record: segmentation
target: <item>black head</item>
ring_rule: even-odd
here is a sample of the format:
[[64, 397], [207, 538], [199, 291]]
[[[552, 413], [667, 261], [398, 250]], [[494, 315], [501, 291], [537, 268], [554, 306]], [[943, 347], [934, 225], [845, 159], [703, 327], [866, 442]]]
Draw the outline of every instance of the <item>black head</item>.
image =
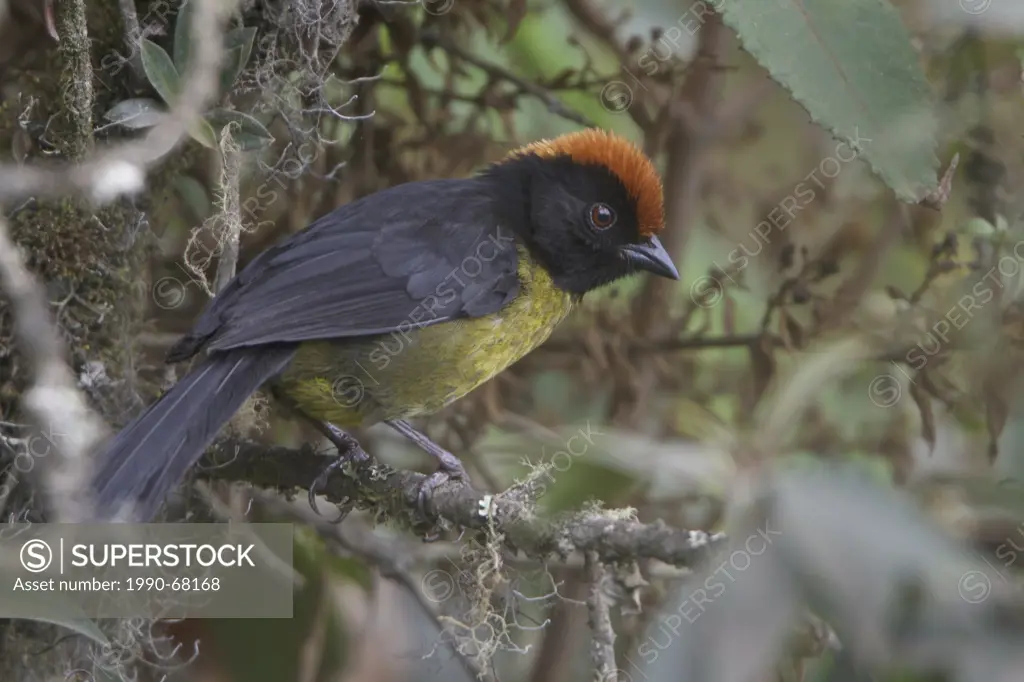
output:
[[[677, 280], [679, 275], [669, 256], [649, 227], [643, 224], [644, 205], [613, 170], [600, 163], [581, 162], [568, 154], [545, 156], [525, 152], [492, 167], [488, 173], [505, 188], [519, 187], [519, 205], [525, 206], [514, 229], [520, 233], [534, 257], [542, 263], [560, 288], [580, 295], [638, 271], [645, 271]], [[659, 185], [657, 210], [661, 210]]]

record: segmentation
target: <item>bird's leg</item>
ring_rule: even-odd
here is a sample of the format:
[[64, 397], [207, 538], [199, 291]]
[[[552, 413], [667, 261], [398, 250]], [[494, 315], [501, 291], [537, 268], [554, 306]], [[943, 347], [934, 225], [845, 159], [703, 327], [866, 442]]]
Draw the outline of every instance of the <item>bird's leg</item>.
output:
[[422, 449], [436, 458], [439, 462], [439, 469], [424, 480], [419, 489], [417, 500], [420, 512], [426, 517], [426, 511], [425, 504], [428, 496], [441, 484], [452, 478], [463, 480], [469, 480], [468, 475], [461, 461], [453, 454], [439, 446], [415, 428], [405, 420], [387, 420], [387, 424], [412, 441]]
[[[311, 423], [337, 448], [338, 455], [317, 477], [310, 486], [308, 493], [308, 500], [311, 508], [319, 514], [315, 498], [317, 491], [325, 486], [332, 473], [343, 466], [346, 462], [353, 461], [365, 462], [371, 459], [355, 438], [330, 423], [310, 418]], [[339, 522], [345, 517], [346, 513], [342, 513], [338, 520]]]
[[[331, 474], [349, 461], [365, 462], [371, 459], [355, 438], [331, 423], [313, 417], [300, 408], [297, 403], [281, 391], [279, 387], [271, 386], [269, 391], [274, 399], [298, 416], [308, 422], [324, 435], [337, 449], [338, 455], [317, 477], [310, 486], [308, 493], [308, 499], [310, 506], [316, 513], [320, 513], [315, 500], [316, 492], [325, 486]], [[336, 522], [342, 521], [348, 512], [342, 512]]]

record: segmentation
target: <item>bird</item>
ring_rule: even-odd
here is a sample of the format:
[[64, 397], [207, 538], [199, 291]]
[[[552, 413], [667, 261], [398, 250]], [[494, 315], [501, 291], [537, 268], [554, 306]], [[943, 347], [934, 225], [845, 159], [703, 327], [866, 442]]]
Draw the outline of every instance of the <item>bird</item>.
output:
[[460, 461], [409, 424], [409, 419], [431, 415], [472, 391], [542, 344], [588, 293], [639, 271], [678, 281], [680, 274], [658, 236], [666, 225], [661, 177], [651, 159], [630, 139], [600, 128], [586, 128], [522, 145], [468, 177], [420, 180], [396, 185], [343, 204], [255, 257], [208, 302], [191, 329], [168, 350], [168, 364], [196, 358], [190, 371], [96, 452], [92, 482], [93, 501], [100, 515], [112, 518], [130, 508], [133, 519], [149, 522], [236, 411], [261, 387], [306, 418], [329, 427], [339, 449], [359, 446], [346, 430], [384, 422], [437, 458], [441, 465], [425, 482], [424, 492], [449, 479], [467, 477]]

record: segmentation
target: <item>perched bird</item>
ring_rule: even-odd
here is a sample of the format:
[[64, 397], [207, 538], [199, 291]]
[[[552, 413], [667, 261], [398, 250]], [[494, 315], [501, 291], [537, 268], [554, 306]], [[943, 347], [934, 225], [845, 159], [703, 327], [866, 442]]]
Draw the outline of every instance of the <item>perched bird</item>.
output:
[[134, 516], [148, 521], [244, 401], [264, 384], [304, 416], [343, 429], [384, 421], [439, 458], [442, 468], [428, 480], [431, 488], [449, 476], [465, 476], [459, 461], [410, 426], [406, 419], [436, 412], [476, 388], [540, 345], [586, 293], [639, 270], [678, 280], [678, 272], [656, 235], [665, 224], [661, 181], [651, 161], [632, 143], [607, 131], [588, 129], [523, 146], [470, 178], [411, 182], [380, 191], [342, 206], [257, 256], [209, 303], [192, 330], [168, 352], [168, 363], [204, 354], [196, 367], [118, 434], [99, 454], [93, 484], [99, 512], [111, 515], [124, 502], [134, 503]]

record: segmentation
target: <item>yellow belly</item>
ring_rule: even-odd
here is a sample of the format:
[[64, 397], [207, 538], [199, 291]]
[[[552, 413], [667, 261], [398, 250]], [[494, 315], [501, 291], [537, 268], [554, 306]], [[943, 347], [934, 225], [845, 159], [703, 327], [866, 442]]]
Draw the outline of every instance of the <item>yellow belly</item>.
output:
[[305, 343], [276, 384], [309, 415], [347, 428], [389, 419], [399, 419], [434, 413], [486, 382], [544, 342], [574, 306], [574, 296], [555, 287], [546, 271], [531, 261], [521, 249], [519, 261], [520, 292], [516, 299], [495, 314], [479, 318], [458, 320], [420, 329], [360, 339]]

